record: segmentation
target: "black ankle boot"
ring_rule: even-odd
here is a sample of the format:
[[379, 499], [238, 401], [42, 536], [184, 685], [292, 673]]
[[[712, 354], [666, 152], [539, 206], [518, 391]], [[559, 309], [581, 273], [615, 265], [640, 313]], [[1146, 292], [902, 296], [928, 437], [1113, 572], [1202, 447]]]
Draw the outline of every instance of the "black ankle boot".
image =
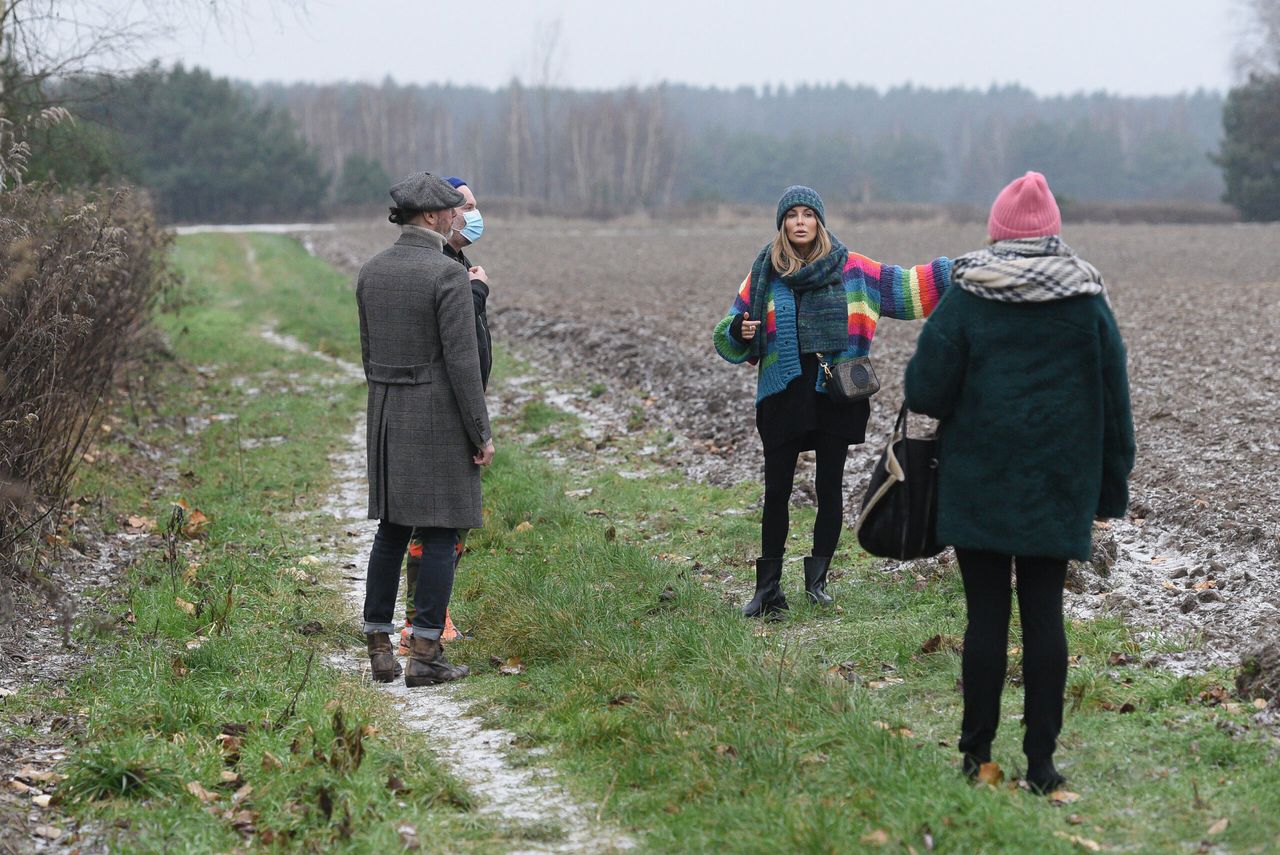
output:
[[744, 617], [759, 617], [763, 615], [775, 614], [788, 609], [787, 603], [780, 587], [783, 559], [761, 559], [756, 560], [756, 587], [754, 597], [742, 610]]
[[1055, 768], [1051, 757], [1036, 759], [1028, 758], [1028, 770], [1026, 778], [1027, 783], [1032, 791], [1038, 794], [1043, 795], [1053, 792], [1066, 783], [1066, 778]]
[[827, 575], [831, 557], [826, 557], [811, 556], [804, 558], [804, 567], [805, 589], [809, 599], [812, 603], [823, 606], [832, 605], [835, 601], [826, 591]]

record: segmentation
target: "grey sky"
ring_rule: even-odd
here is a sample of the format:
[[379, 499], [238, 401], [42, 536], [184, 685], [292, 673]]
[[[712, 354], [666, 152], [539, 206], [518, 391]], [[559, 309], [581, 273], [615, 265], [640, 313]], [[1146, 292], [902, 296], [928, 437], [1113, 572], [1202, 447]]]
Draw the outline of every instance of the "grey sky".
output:
[[165, 60], [204, 66], [220, 74], [253, 81], [379, 81], [389, 75], [399, 82], [448, 82], [498, 87], [517, 74], [526, 82], [537, 79], [538, 45], [559, 21], [553, 82], [585, 89], [668, 81], [721, 86], [844, 82], [885, 87], [907, 83], [931, 87], [986, 87], [993, 83], [1020, 83], [1041, 94], [1106, 91], [1128, 94], [1164, 94], [1204, 88], [1224, 90], [1231, 84], [1230, 55], [1242, 25], [1236, 0], [1029, 0], [1019, 3], [990, 0], [669, 0], [507, 0], [449, 4], [308, 0], [301, 15], [286, 6], [259, 2], [253, 18], [219, 29], [188, 26], [173, 41], [156, 45]]

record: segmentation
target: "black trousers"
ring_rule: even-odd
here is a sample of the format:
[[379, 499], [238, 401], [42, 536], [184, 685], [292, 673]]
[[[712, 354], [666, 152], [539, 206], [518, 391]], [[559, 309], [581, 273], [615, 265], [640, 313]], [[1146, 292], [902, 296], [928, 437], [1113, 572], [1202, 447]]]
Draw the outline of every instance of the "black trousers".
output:
[[815, 488], [818, 506], [813, 535], [813, 556], [831, 557], [837, 548], [841, 531], [843, 508], [843, 473], [849, 445], [845, 439], [818, 431], [809, 437], [801, 438], [767, 451], [765, 455], [765, 481], [761, 557], [768, 559], [783, 558], [789, 527], [789, 507], [798, 457], [802, 450], [813, 447], [816, 455]]
[[1011, 565], [1016, 565], [1018, 601], [1022, 631], [1023, 677], [1025, 690], [1023, 751], [1032, 760], [1052, 757], [1062, 724], [1067, 665], [1067, 649], [1063, 619], [1063, 590], [1068, 562], [1057, 559], [1006, 555], [984, 551], [956, 549], [964, 586], [968, 617], [962, 660], [964, 710], [959, 747], [962, 752], [987, 756], [999, 725], [1001, 693], [1006, 679], [1008, 637], [1011, 606]]
[[449, 528], [414, 528], [384, 521], [380, 522], [371, 550], [367, 573], [364, 612], [364, 632], [395, 632], [398, 628], [394, 622], [401, 567], [411, 535], [415, 533], [421, 538], [423, 549], [414, 597], [414, 634], [433, 639], [439, 639], [444, 628], [446, 611], [453, 587], [458, 530]]

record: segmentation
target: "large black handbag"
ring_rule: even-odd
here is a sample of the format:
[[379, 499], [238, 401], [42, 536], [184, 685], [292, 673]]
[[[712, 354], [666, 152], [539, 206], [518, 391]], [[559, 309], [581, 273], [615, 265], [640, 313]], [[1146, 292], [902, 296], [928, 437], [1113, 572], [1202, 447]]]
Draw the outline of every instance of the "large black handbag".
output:
[[934, 556], [946, 548], [936, 540], [937, 507], [938, 441], [935, 437], [910, 437], [907, 430], [907, 408], [904, 402], [899, 412], [891, 438], [873, 470], [855, 530], [857, 540], [865, 551], [875, 556], [905, 560]]

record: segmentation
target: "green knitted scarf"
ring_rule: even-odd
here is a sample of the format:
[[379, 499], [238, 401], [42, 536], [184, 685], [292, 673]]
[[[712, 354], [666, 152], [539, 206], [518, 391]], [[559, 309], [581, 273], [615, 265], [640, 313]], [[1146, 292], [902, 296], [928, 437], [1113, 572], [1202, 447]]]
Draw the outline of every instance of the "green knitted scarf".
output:
[[[778, 276], [770, 261], [771, 243], [763, 248], [752, 266], [750, 290], [752, 319], [766, 321], [770, 282], [784, 286], [795, 295], [796, 311], [796, 331], [777, 329], [777, 335], [798, 335], [800, 353], [837, 352], [845, 350], [849, 344], [848, 304], [843, 282], [843, 273], [848, 257], [848, 249], [833, 236], [831, 252], [789, 276]], [[768, 346], [767, 334], [759, 334], [749, 343], [751, 355], [758, 359], [764, 357]]]

